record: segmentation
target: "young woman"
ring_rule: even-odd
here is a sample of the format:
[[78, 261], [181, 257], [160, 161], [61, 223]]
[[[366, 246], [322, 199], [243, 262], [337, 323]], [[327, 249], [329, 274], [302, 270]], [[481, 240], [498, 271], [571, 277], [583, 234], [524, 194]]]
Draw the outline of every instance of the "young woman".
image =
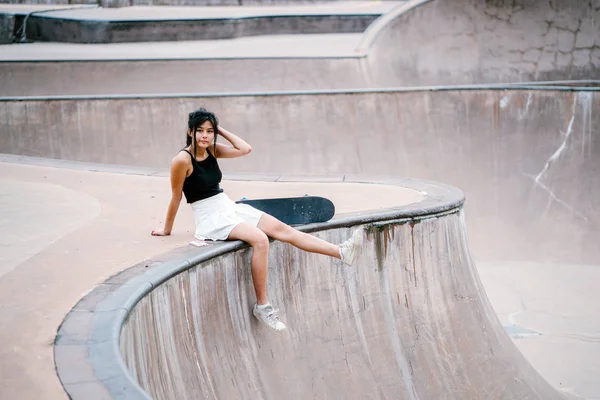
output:
[[[276, 331], [285, 330], [285, 325], [280, 321], [276, 311], [270, 304], [267, 297], [267, 280], [269, 241], [268, 237], [291, 244], [303, 250], [340, 259], [347, 265], [352, 265], [358, 256], [362, 243], [363, 236], [361, 230], [356, 230], [350, 239], [340, 245], [335, 245], [311, 235], [296, 230], [273, 217], [248, 205], [236, 204], [219, 188], [222, 177], [217, 158], [232, 158], [244, 156], [251, 152], [250, 145], [237, 136], [220, 126], [214, 114], [204, 109], [200, 109], [189, 114], [186, 146], [172, 159], [170, 175], [172, 195], [167, 212], [164, 229], [151, 231], [154, 236], [170, 235], [183, 194], [191, 205], [195, 221], [195, 237], [199, 240], [242, 240], [251, 245], [253, 252], [251, 259], [251, 273], [257, 300], [252, 313], [256, 318]], [[218, 134], [226, 139], [231, 145], [216, 143]]]

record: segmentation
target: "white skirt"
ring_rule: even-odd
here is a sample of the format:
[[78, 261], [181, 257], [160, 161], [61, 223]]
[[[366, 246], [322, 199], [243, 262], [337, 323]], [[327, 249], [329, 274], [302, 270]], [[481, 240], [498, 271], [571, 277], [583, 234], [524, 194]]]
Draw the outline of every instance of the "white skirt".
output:
[[224, 193], [219, 193], [217, 195], [191, 203], [195, 224], [195, 237], [199, 240], [226, 240], [229, 236], [234, 227], [243, 222], [247, 222], [253, 226], [257, 226], [264, 212], [246, 204], [238, 204], [233, 201]]

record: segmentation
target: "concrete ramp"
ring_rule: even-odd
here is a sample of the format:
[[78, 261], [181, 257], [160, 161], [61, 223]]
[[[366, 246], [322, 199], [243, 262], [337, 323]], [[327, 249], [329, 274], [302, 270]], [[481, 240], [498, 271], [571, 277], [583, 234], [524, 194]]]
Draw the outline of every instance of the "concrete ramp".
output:
[[218, 40], [105, 44], [41, 43], [7, 46], [0, 55], [0, 96], [68, 96], [91, 95], [154, 95], [180, 93], [231, 93], [299, 90], [325, 90], [365, 87], [360, 67], [361, 57], [354, 52], [361, 38], [361, 33], [340, 34], [270, 35]]
[[[270, 255], [270, 299], [280, 310], [289, 330], [278, 334], [257, 323], [250, 314], [254, 299], [249, 268], [250, 250], [242, 249], [201, 263], [173, 277], [142, 298], [129, 315], [121, 333], [121, 351], [128, 367], [143, 389], [154, 399], [492, 399], [556, 399], [562, 397], [532, 369], [505, 333], [487, 299], [471, 260], [459, 191], [446, 188], [445, 196], [454, 196], [454, 207], [427, 216], [419, 202], [404, 213], [413, 217], [364, 225], [365, 250], [354, 268], [347, 268], [327, 257], [309, 254], [280, 243], [273, 243]], [[350, 235], [353, 228], [340, 227], [315, 233], [319, 237], [339, 243]], [[427, 198], [439, 198], [439, 193], [427, 193]]]
[[372, 26], [363, 46], [369, 49], [368, 66], [369, 81], [373, 87], [441, 85], [483, 83], [586, 79], [600, 79], [600, 0], [557, 1], [549, 0], [492, 1], [449, 0], [427, 1], [410, 1], [405, 6], [395, 10], [396, 17], [388, 16]]

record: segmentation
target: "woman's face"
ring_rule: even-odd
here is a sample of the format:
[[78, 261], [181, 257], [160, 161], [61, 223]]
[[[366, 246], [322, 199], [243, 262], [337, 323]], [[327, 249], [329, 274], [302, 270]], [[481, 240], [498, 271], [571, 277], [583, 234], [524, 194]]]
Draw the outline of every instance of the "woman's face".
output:
[[198, 127], [195, 134], [196, 136], [196, 142], [198, 147], [207, 148], [212, 145], [214, 138], [214, 127], [210, 121], [205, 121]]

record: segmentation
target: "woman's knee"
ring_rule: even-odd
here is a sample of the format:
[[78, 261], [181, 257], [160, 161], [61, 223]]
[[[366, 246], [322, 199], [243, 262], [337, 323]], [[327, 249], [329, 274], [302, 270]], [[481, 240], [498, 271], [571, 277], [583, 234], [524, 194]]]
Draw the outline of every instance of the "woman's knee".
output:
[[253, 232], [252, 236], [249, 241], [249, 243], [253, 248], [254, 249], [260, 251], [268, 251], [269, 247], [269, 239], [267, 235], [263, 232], [257, 228], [256, 227], [256, 231]]
[[246, 223], [241, 223], [236, 226], [232, 231], [228, 237], [229, 240], [241, 240], [251, 245], [255, 249], [268, 249], [269, 244], [269, 240], [267, 235], [261, 230], [256, 227]]
[[270, 237], [276, 240], [289, 243], [293, 241], [297, 236], [300, 232], [269, 215], [265, 214], [261, 219], [259, 223], [258, 228]]

